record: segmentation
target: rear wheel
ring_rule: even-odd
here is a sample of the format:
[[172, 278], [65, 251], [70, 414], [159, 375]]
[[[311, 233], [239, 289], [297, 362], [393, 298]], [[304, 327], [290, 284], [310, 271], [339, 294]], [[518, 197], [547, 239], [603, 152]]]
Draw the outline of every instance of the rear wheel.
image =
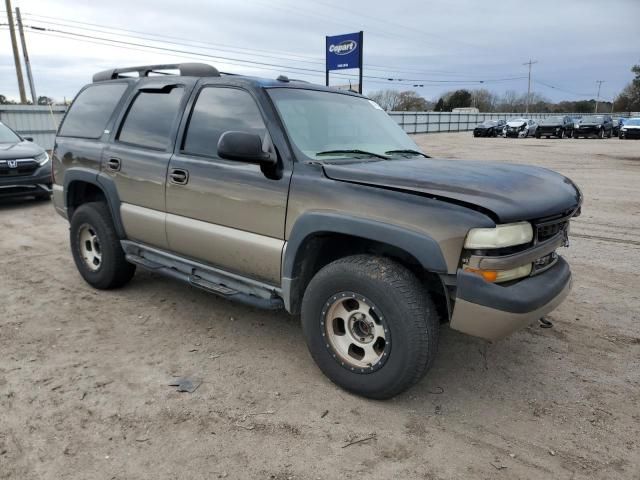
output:
[[381, 399], [393, 397], [416, 383], [429, 368], [436, 353], [439, 330], [439, 319], [430, 296], [418, 279], [405, 267], [387, 258], [364, 255], [343, 258], [327, 265], [314, 276], [305, 292], [302, 307], [302, 326], [307, 345], [314, 360], [326, 376], [342, 388], [367, 397]]
[[82, 205], [75, 211], [71, 220], [70, 231], [70, 240], [73, 257], [78, 270], [87, 283], [98, 289], [110, 289], [119, 287], [127, 283], [135, 273], [135, 266], [127, 262], [114, 227], [109, 209], [104, 202], [91, 202]]

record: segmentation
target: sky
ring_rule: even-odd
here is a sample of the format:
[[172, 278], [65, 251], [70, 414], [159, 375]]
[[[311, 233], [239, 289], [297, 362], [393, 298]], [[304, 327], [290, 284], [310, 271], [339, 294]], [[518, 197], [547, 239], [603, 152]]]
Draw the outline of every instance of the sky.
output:
[[[459, 88], [486, 88], [498, 94], [510, 89], [526, 94], [528, 66], [522, 64], [532, 59], [532, 90], [554, 101], [596, 98], [597, 80], [603, 80], [600, 98], [612, 100], [632, 78], [631, 65], [640, 63], [640, 0], [513, 0], [509, 1], [445, 0], [319, 0], [315, 1], [273, 0], [112, 0], [105, 2], [70, 0], [11, 0], [21, 10], [37, 94], [69, 101], [96, 71], [115, 67], [200, 61], [214, 65], [222, 71], [273, 78], [282, 75], [324, 84], [324, 36], [364, 30], [364, 93], [382, 89], [414, 90], [429, 100], [436, 100], [443, 92]], [[18, 99], [18, 89], [6, 17], [4, 1], [0, 5], [0, 94]], [[357, 70], [331, 73], [331, 84], [357, 83]]]

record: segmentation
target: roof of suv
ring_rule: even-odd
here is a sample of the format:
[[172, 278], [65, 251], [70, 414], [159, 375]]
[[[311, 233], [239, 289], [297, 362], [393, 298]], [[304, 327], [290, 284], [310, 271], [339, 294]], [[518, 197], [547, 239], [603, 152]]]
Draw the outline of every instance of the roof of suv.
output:
[[[282, 75], [275, 79], [271, 79], [220, 72], [213, 66], [202, 63], [183, 63], [179, 64], [152, 65], [111, 69], [96, 73], [93, 77], [93, 83], [125, 79], [135, 81], [151, 78], [158, 80], [166, 76], [174, 78], [179, 77], [197, 77], [211, 79], [224, 79], [224, 83], [235, 83], [248, 85], [256, 87], [271, 88], [283, 87], [292, 88], [300, 88], [361, 96], [356, 92], [336, 89], [295, 79], [290, 79], [286, 76]], [[179, 71], [179, 75], [167, 73], [166, 70]]]

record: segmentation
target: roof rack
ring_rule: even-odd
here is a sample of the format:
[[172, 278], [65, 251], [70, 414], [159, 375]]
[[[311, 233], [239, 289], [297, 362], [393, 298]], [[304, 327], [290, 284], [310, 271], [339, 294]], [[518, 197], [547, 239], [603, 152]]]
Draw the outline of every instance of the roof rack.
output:
[[150, 73], [167, 74], [166, 72], [162, 72], [162, 70], [179, 70], [181, 76], [210, 77], [219, 77], [220, 73], [216, 68], [210, 65], [202, 63], [181, 63], [176, 64], [152, 65], [133, 67], [110, 69], [99, 72], [93, 75], [93, 83], [98, 82], [111, 80], [121, 78], [132, 78], [121, 74], [126, 73], [132, 73], [136, 72], [140, 78], [144, 77], [148, 77]]

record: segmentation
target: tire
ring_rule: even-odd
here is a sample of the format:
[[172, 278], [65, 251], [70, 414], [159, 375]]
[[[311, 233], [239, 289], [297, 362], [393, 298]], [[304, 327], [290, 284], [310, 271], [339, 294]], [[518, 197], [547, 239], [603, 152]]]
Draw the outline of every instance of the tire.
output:
[[536, 133], [535, 136], [536, 139], [540, 139], [541, 138], [541, 134]]
[[562, 129], [559, 135], [559, 138], [562, 139], [566, 138], [565, 137], [565, 131], [563, 130]]
[[111, 289], [123, 286], [132, 278], [135, 272], [135, 265], [126, 261], [124, 252], [121, 247], [108, 206], [102, 202], [90, 202], [82, 205], [74, 212], [70, 226], [70, 241], [72, 253], [77, 269], [86, 282], [98, 289]]
[[597, 138], [600, 139], [604, 139], [604, 129], [600, 129], [599, 133]]
[[[357, 255], [340, 259], [324, 267], [313, 277], [304, 294], [301, 317], [304, 336], [311, 355], [322, 372], [333, 382], [344, 389], [369, 398], [388, 399], [406, 390], [422, 378], [431, 365], [436, 354], [439, 332], [439, 320], [436, 309], [427, 291], [416, 277], [405, 267], [387, 258], [365, 255]], [[349, 345], [348, 350], [360, 348], [356, 335], [361, 335], [355, 328], [359, 314], [354, 305], [361, 311], [368, 311], [370, 324], [367, 330], [381, 332], [370, 336], [369, 350], [380, 357], [368, 365], [363, 357], [361, 361], [353, 356], [344, 355], [345, 347], [340, 354], [339, 341], [345, 341]], [[334, 307], [345, 316], [350, 313], [349, 319], [333, 318]], [[381, 339], [380, 335], [385, 335], [384, 342], [378, 343]]]
[[608, 139], [612, 138], [613, 134], [611, 130], [610, 130], [608, 134], [607, 133], [607, 137]]

